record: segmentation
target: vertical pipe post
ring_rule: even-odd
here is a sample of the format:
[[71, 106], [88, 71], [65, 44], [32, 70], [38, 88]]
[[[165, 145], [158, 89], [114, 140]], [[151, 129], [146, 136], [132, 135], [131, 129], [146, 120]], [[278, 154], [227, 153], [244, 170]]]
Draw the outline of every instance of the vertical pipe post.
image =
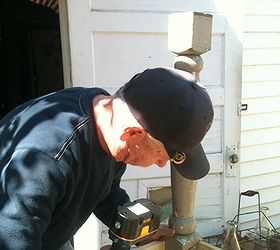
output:
[[[168, 37], [169, 49], [177, 55], [174, 65], [175, 68], [189, 72], [195, 75], [196, 78], [199, 78], [199, 73], [203, 66], [203, 61], [200, 55], [210, 50], [211, 48], [212, 20], [212, 15], [195, 12], [184, 12], [169, 15], [169, 24]], [[176, 231], [176, 235], [172, 238], [166, 240], [166, 250], [183, 250], [192, 248], [196, 243], [199, 238], [198, 234], [195, 232], [196, 226], [196, 222], [193, 216], [194, 205], [197, 185], [197, 181], [186, 179], [179, 174], [175, 168], [171, 168], [171, 184], [172, 192], [173, 214], [170, 218], [169, 223]]]

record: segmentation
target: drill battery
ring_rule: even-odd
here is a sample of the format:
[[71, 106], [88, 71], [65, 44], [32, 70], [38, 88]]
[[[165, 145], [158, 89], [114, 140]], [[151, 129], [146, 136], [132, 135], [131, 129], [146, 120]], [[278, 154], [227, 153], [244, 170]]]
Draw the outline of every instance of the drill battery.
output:
[[162, 207], [158, 205], [147, 199], [141, 199], [126, 203], [122, 206], [118, 206], [116, 215], [111, 224], [109, 232], [110, 238], [115, 244], [133, 245], [145, 239], [151, 235], [156, 232], [159, 227], [160, 223], [160, 218], [162, 211]]

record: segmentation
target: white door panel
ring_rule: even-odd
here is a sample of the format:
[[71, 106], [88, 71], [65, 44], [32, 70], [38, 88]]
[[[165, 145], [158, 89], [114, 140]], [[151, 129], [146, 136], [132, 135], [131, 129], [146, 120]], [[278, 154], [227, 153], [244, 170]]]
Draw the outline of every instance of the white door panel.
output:
[[146, 11], [155, 12], [178, 12], [183, 10], [186, 11], [191, 11], [212, 12], [216, 12], [219, 7], [221, 0], [205, 0], [197, 1], [191, 0], [193, 1], [171, 0], [160, 0], [162, 1], [154, 0], [138, 0], [132, 1], [128, 0], [110, 1], [95, 0], [91, 0], [91, 10], [108, 11], [127, 11], [142, 12]]

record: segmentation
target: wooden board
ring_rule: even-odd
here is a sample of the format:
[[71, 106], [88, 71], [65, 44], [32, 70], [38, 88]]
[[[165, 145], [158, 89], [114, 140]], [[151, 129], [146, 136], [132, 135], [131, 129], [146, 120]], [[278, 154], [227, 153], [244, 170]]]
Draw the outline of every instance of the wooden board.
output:
[[[144, 246], [136, 248], [139, 250], [165, 250], [164, 240], [159, 242], [153, 242]], [[196, 245], [196, 250], [219, 250], [222, 248], [219, 248], [208, 243], [203, 241], [198, 241]]]

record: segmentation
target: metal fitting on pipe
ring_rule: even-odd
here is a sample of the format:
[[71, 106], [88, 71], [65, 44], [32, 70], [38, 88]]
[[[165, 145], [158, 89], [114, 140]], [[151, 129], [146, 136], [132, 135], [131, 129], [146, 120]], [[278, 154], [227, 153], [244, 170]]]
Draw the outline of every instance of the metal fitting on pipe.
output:
[[203, 61], [200, 55], [179, 55], [181, 56], [177, 56], [174, 61], [174, 68], [189, 72], [193, 74], [195, 73], [199, 73], [202, 70], [203, 66]]

